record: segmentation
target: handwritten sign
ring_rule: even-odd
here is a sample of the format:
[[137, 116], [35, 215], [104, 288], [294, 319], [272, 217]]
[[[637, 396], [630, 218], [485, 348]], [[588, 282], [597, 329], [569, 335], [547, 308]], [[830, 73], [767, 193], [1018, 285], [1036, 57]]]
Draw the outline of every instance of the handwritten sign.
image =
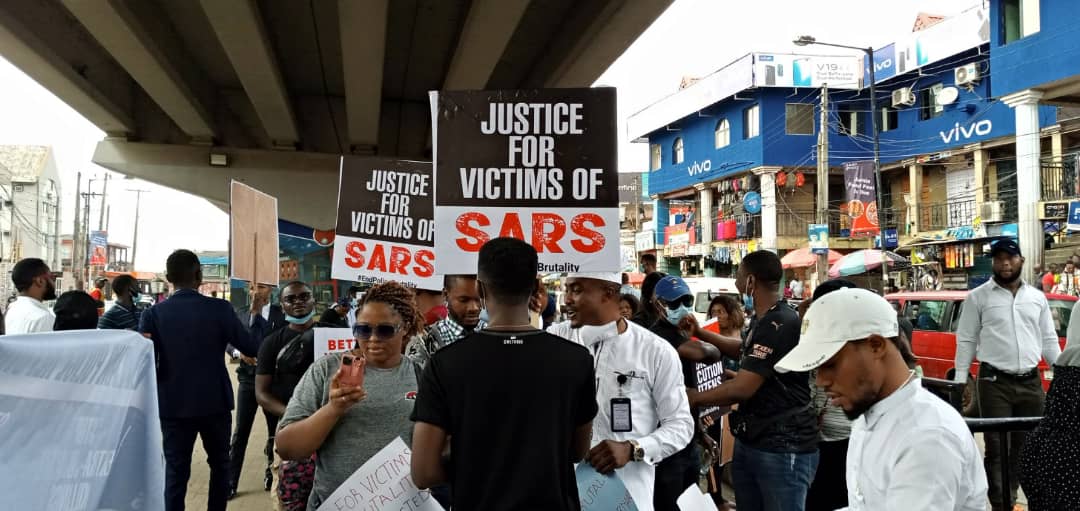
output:
[[314, 328], [314, 356], [316, 360], [330, 353], [341, 353], [349, 351], [353, 349], [356, 342], [351, 329], [345, 328]]
[[436, 173], [435, 222], [436, 274], [453, 274], [476, 268], [478, 251], [485, 242], [495, 237], [514, 237], [531, 243], [539, 254], [538, 273], [581, 272], [611, 272], [619, 270], [619, 201], [617, 163], [616, 93], [614, 88], [588, 88], [499, 91], [448, 91], [431, 93]]
[[410, 478], [411, 451], [399, 436], [365, 463], [325, 500], [317, 511], [360, 511], [373, 510], [444, 511], [428, 491], [417, 488]]
[[588, 463], [579, 463], [576, 469], [576, 476], [581, 506], [581, 511], [637, 511], [637, 507], [625, 485], [616, 474], [603, 475], [599, 473]]

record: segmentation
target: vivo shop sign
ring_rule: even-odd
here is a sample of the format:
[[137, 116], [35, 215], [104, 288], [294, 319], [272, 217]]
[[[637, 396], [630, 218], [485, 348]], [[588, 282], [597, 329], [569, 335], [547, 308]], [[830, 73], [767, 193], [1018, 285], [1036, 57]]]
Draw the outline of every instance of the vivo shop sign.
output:
[[974, 137], [983, 137], [988, 135], [992, 132], [993, 126], [991, 120], [985, 119], [966, 125], [962, 125], [959, 123], [955, 123], [953, 128], [939, 132], [940, 137], [945, 144], [970, 140]]
[[695, 161], [692, 165], [690, 165], [687, 169], [689, 175], [693, 176], [707, 173], [712, 170], [712, 165], [711, 160], [706, 160], [702, 162]]

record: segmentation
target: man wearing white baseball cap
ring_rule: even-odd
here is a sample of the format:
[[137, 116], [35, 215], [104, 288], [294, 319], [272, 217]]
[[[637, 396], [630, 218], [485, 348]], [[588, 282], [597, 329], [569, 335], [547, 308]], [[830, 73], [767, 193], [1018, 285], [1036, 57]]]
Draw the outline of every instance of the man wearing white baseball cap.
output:
[[624, 319], [619, 311], [621, 273], [585, 273], [566, 276], [564, 303], [570, 321], [552, 325], [547, 332], [583, 344], [593, 355], [596, 381], [596, 398], [599, 410], [593, 422], [592, 447], [584, 460], [602, 474], [616, 472], [627, 488], [639, 511], [654, 510], [654, 488], [656, 464], [686, 447], [692, 441], [694, 426], [678, 355], [673, 346], [647, 329]]
[[987, 482], [981, 456], [973, 437], [959, 413], [944, 401], [924, 389], [901, 355], [896, 312], [885, 299], [865, 289], [842, 289], [825, 295], [813, 303], [804, 317], [800, 342], [791, 352], [776, 364], [776, 371], [806, 371], [817, 369], [817, 385], [825, 389], [832, 404], [839, 406], [854, 420], [846, 466], [849, 510], [894, 510], [925, 509], [961, 511], [985, 511], [987, 502]]

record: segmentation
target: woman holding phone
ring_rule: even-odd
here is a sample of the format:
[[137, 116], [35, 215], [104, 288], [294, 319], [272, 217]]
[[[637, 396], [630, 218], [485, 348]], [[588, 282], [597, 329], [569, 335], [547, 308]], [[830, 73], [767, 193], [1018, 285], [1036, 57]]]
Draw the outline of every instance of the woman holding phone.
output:
[[353, 350], [342, 355], [328, 355], [314, 362], [297, 385], [283, 417], [276, 438], [277, 453], [284, 459], [301, 460], [316, 455], [314, 488], [308, 501], [308, 509], [317, 509], [346, 479], [369, 459], [398, 436], [411, 445], [412, 424], [409, 419], [417, 391], [418, 366], [401, 354], [404, 340], [417, 333], [424, 323], [414, 303], [413, 291], [393, 281], [376, 285], [367, 292], [358, 307], [353, 332], [358, 344]]

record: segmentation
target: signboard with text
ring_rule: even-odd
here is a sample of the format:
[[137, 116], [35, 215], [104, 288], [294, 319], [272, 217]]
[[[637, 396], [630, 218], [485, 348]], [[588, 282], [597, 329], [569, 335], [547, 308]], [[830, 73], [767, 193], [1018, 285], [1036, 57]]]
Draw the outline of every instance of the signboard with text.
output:
[[317, 511], [375, 510], [444, 511], [428, 490], [420, 490], [412, 481], [410, 470], [411, 464], [411, 450], [399, 436], [368, 460], [347, 479], [324, 501]]
[[496, 237], [514, 237], [531, 243], [539, 253], [539, 273], [572, 272], [610, 272], [619, 270], [619, 198], [616, 149], [616, 96], [614, 88], [512, 90], [508, 91], [448, 91], [431, 93], [434, 139], [436, 192], [435, 224], [436, 274], [475, 272], [478, 251], [485, 242]]
[[856, 57], [800, 55], [792, 54], [760, 54], [755, 54], [754, 71], [754, 84], [759, 87], [819, 87], [826, 85], [833, 89], [853, 89], [859, 87], [861, 75], [861, 60]]
[[869, 161], [844, 162], [844, 177], [848, 214], [851, 219], [851, 237], [858, 237], [873, 236], [879, 234], [878, 207], [876, 201], [876, 189], [873, 162]]
[[809, 224], [808, 229], [809, 246], [813, 254], [828, 254], [829, 250], [829, 233], [827, 224]]
[[434, 272], [435, 256], [434, 244], [435, 228], [433, 217], [434, 193], [430, 163], [390, 159], [347, 157], [341, 159], [336, 233], [331, 275], [334, 279], [370, 283], [392, 280], [427, 289], [441, 289], [441, 279], [437, 279]]
[[350, 328], [314, 328], [314, 357], [316, 360], [330, 353], [343, 353], [352, 350], [357, 343]]
[[90, 264], [96, 266], [103, 266], [107, 264], [107, 233], [104, 231], [91, 231], [89, 247], [90, 252], [89, 256]]

